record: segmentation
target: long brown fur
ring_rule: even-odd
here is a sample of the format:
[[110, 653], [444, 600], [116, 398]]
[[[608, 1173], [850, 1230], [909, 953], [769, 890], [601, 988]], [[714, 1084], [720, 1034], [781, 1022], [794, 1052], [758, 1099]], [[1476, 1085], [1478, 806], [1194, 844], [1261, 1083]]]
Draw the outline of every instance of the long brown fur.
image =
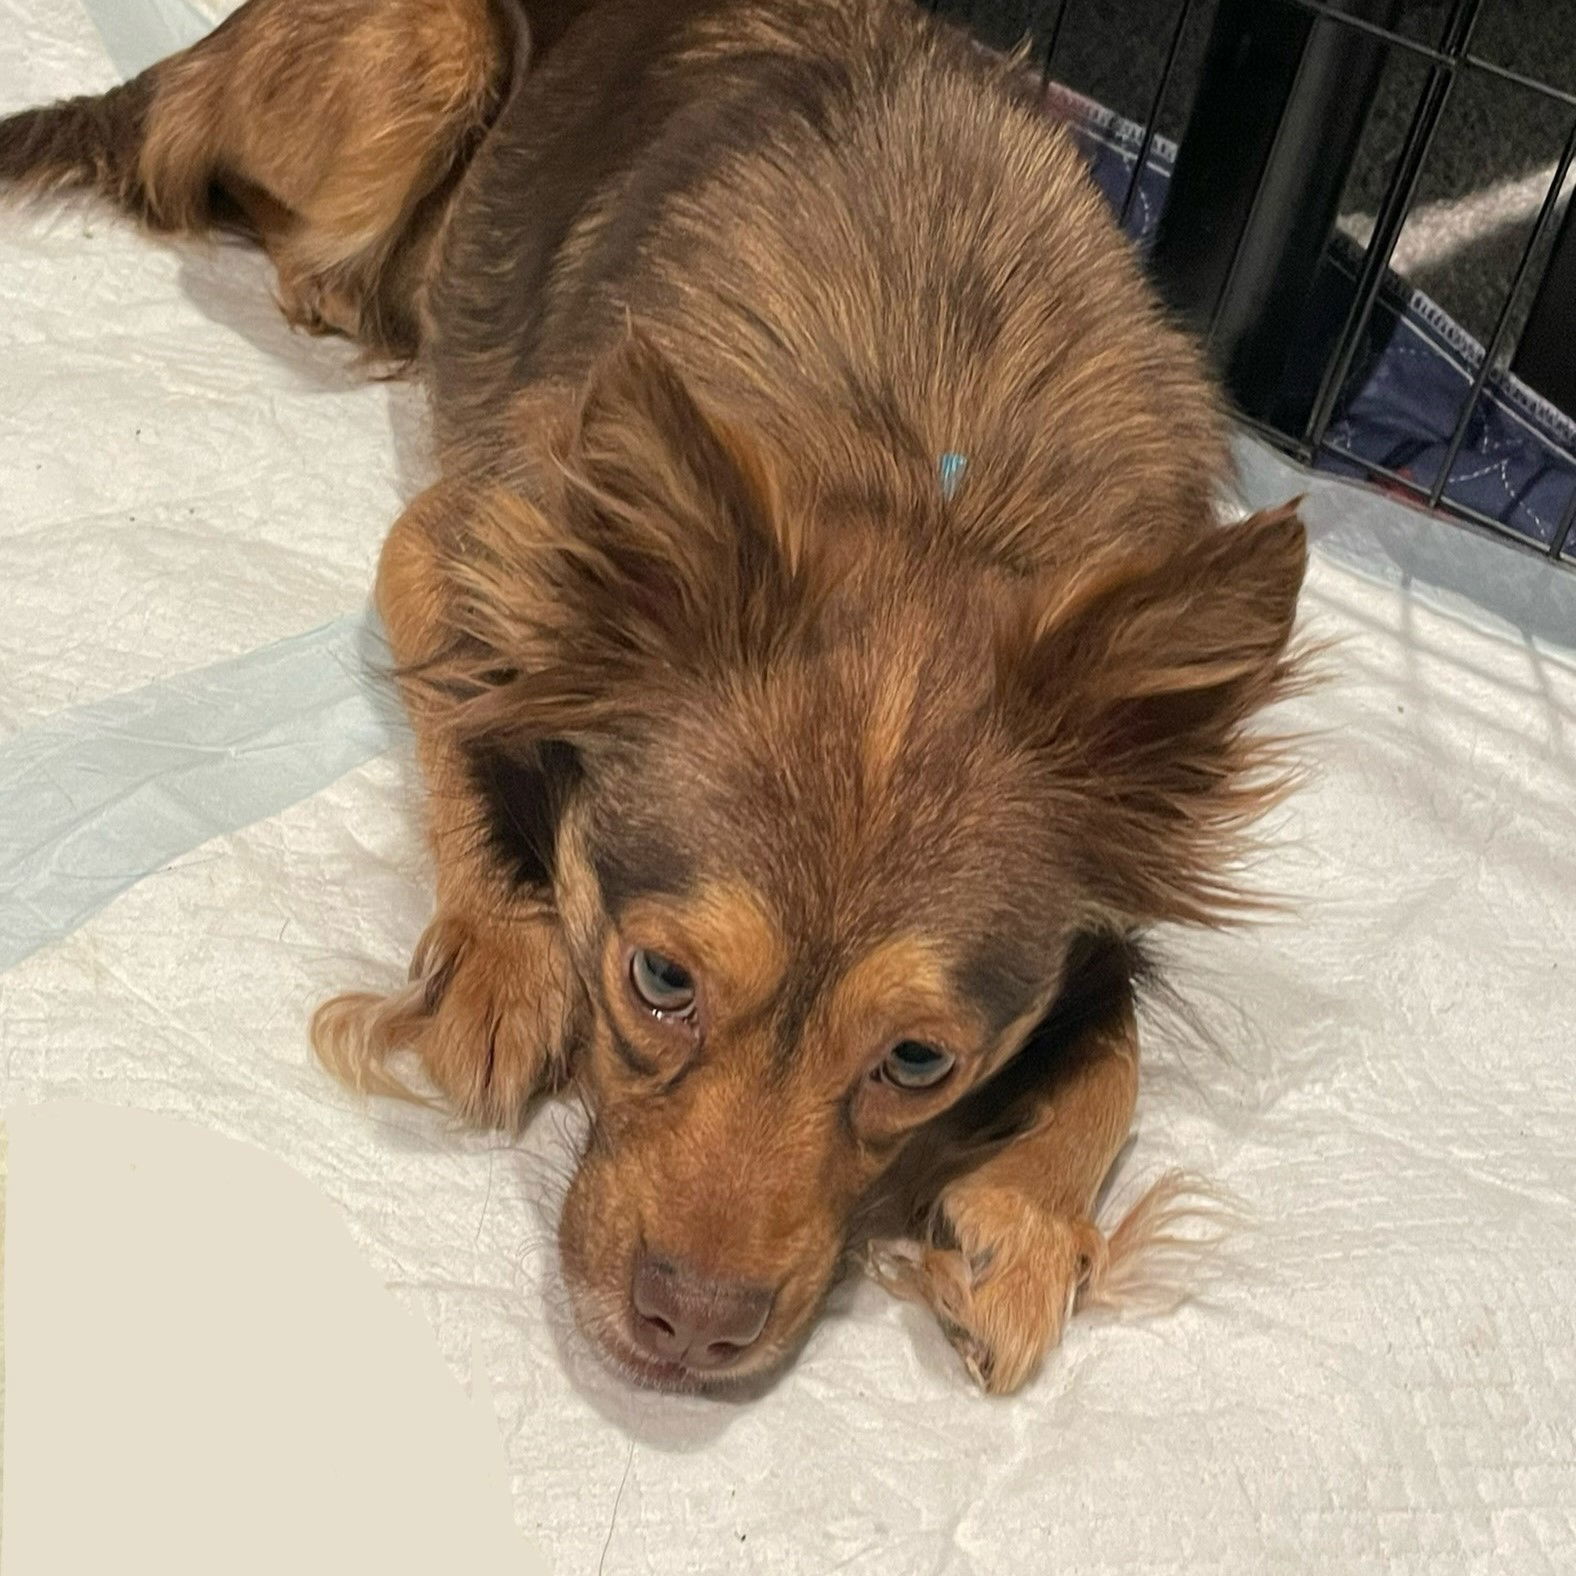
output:
[[[854, 1237], [880, 1216], [885, 1277], [930, 1304], [981, 1385], [1009, 1391], [1030, 1376], [1074, 1305], [1131, 1293], [1138, 1245], [1177, 1249], [1178, 1189], [1160, 1184], [1107, 1236], [1093, 1212], [1138, 1097], [1139, 935], [1156, 923], [1220, 924], [1244, 905], [1234, 874], [1246, 831], [1287, 780], [1255, 719], [1298, 681], [1289, 647], [1305, 553], [1294, 505], [1221, 529], [1211, 511], [1226, 470], [1225, 428], [1196, 350], [1165, 320], [1078, 161], [1017, 70], [895, 0], [254, 0], [206, 40], [111, 93], [0, 120], [0, 183], [97, 193], [156, 230], [241, 229], [269, 250], [289, 319], [409, 360], [430, 389], [441, 475], [391, 532], [377, 587], [426, 775], [438, 908], [403, 989], [330, 1002], [313, 1027], [324, 1063], [359, 1089], [408, 1092], [404, 1050], [466, 1120], [513, 1127], [540, 1093], [573, 1081], [592, 1119], [560, 1233], [565, 1272], [585, 1330], [635, 1378], [685, 1386], [741, 1380], [781, 1362], [802, 1338]], [[693, 985], [682, 1011], [653, 1010], [636, 985], [651, 954]], [[937, 1046], [938, 1081], [906, 1089], [894, 1047]]]

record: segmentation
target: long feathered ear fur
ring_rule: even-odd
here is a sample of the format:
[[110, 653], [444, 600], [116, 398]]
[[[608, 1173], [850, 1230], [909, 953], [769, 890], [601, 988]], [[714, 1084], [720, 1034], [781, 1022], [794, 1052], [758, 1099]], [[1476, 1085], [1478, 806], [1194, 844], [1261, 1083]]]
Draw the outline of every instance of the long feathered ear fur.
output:
[[1294, 502], [1226, 528], [1205, 528], [1178, 549], [1116, 556], [1029, 603], [1003, 637], [1001, 695], [1014, 727], [1041, 759], [1051, 791], [1076, 829], [1088, 888], [1114, 921], [1216, 923], [1250, 903], [1230, 879], [1247, 828], [1289, 785], [1282, 744], [1249, 730], [1256, 712], [1295, 689], [1301, 669], [1289, 646], [1306, 559], [1305, 534]]
[[805, 626], [812, 601], [806, 553], [781, 522], [770, 465], [752, 441], [703, 412], [674, 368], [647, 338], [633, 333], [594, 370], [578, 407], [555, 436], [533, 497], [499, 490], [478, 501], [469, 529], [445, 567], [455, 598], [456, 644], [420, 678], [445, 693], [461, 734], [503, 745], [561, 738], [575, 745], [648, 708], [653, 690], [697, 676], [714, 678], [764, 663]]

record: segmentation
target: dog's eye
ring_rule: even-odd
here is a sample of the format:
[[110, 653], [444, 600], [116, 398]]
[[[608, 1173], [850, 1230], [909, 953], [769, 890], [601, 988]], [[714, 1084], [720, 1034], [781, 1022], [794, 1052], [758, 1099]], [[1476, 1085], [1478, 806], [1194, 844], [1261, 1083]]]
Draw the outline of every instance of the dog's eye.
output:
[[672, 1015], [684, 1014], [693, 1006], [696, 994], [693, 977], [678, 964], [654, 951], [642, 949], [634, 951], [630, 967], [631, 982], [638, 996], [652, 1011]]
[[955, 1060], [949, 1053], [917, 1041], [903, 1041], [892, 1048], [881, 1065], [880, 1076], [890, 1083], [907, 1090], [922, 1090], [934, 1087], [951, 1071]]

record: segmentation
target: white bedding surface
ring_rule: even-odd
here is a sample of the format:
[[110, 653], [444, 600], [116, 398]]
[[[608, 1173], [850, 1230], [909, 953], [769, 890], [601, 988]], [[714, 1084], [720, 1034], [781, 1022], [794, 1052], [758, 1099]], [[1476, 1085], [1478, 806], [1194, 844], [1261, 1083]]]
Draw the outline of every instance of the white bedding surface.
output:
[[[605, 1377], [565, 1334], [551, 1242], [553, 1199], [570, 1141], [565, 1114], [549, 1108], [518, 1145], [454, 1131], [422, 1109], [357, 1104], [310, 1062], [303, 1023], [324, 993], [397, 979], [429, 908], [408, 750], [359, 669], [359, 624], [377, 544], [423, 467], [419, 404], [408, 389], [362, 382], [345, 348], [291, 336], [272, 310], [263, 265], [241, 252], [161, 249], [100, 215], [0, 213], [0, 966], [0, 1109], [80, 1099], [171, 1115], [278, 1155], [330, 1197], [389, 1295], [427, 1320], [459, 1386], [478, 1360], [492, 1388], [518, 1522], [564, 1572], [1567, 1572], [1576, 1569], [1576, 844], [1576, 685], [1569, 585], [1528, 559], [1334, 485], [1319, 484], [1307, 513], [1325, 537], [1305, 594], [1310, 632], [1339, 638], [1333, 685], [1288, 709], [1317, 772], [1278, 820], [1259, 878], [1299, 897], [1286, 918], [1235, 937], [1173, 938], [1177, 978], [1225, 1054], [1207, 1054], [1156, 1022], [1136, 1141], [1114, 1190], [1119, 1201], [1171, 1164], [1201, 1170], [1248, 1201], [1257, 1222], [1208, 1296], [1150, 1323], [1078, 1321], [1034, 1388], [1004, 1404], [977, 1398], [928, 1318], [863, 1282], [846, 1287], [799, 1362], [766, 1397], [746, 1407], [638, 1394]], [[0, 109], [113, 81], [111, 62], [77, 0], [0, 0]], [[1251, 450], [1250, 492], [1306, 486]]]

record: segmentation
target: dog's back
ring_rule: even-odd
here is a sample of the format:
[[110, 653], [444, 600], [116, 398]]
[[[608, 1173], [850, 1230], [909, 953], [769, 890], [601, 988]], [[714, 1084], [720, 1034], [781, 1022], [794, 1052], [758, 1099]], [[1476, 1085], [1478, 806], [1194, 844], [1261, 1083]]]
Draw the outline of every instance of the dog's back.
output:
[[853, 487], [895, 520], [928, 518], [947, 463], [951, 529], [977, 534], [989, 552], [1042, 567], [1102, 536], [1172, 537], [1204, 525], [1223, 460], [1221, 429], [1192, 348], [1164, 323], [1066, 135], [1046, 119], [1020, 74], [901, 0], [600, 0], [551, 49], [508, 101], [461, 189], [432, 284], [430, 366], [441, 429], [453, 442], [493, 432], [509, 395], [534, 384], [579, 385], [591, 360], [635, 320], [656, 339], [704, 402], [773, 443], [799, 486]]

